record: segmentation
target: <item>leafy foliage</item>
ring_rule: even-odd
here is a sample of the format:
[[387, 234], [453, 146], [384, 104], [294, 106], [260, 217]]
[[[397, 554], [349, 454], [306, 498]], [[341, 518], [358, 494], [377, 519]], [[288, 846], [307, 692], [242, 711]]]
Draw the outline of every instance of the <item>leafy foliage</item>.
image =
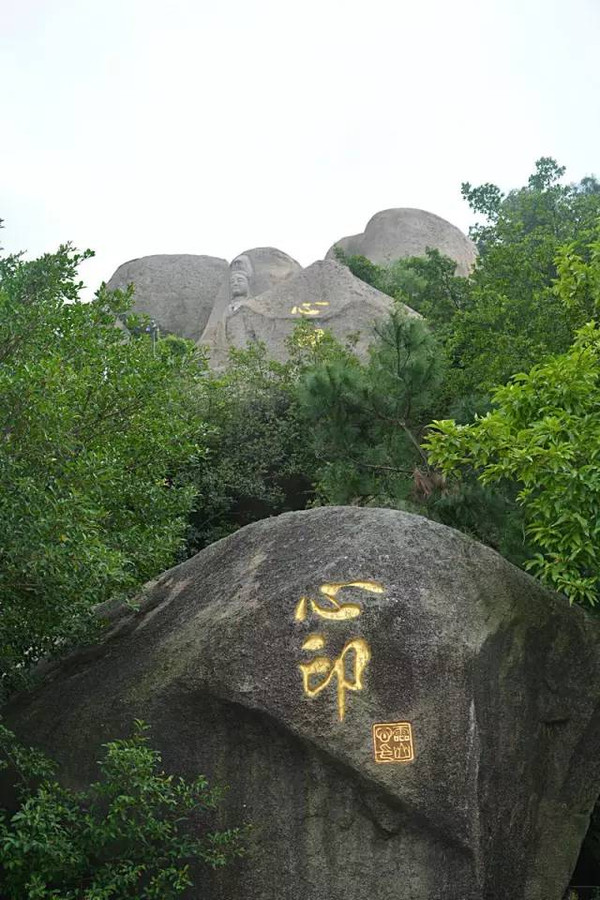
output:
[[[575, 242], [560, 249], [557, 258], [558, 278], [554, 286], [555, 292], [566, 308], [574, 327], [580, 327], [590, 320], [600, 318], [600, 237], [595, 237], [589, 245], [587, 261], [577, 254]], [[596, 235], [600, 235], [600, 221]]]
[[557, 259], [562, 246], [573, 243], [575, 251], [587, 258], [600, 212], [600, 182], [590, 177], [577, 184], [560, 184], [565, 170], [549, 157], [539, 159], [527, 185], [504, 196], [496, 186], [487, 184], [474, 188], [466, 182], [462, 190], [473, 211], [484, 216], [485, 221], [470, 230], [482, 255], [472, 277], [468, 301], [453, 319], [446, 341], [446, 349], [454, 369], [452, 395], [455, 401], [471, 393], [485, 394], [517, 372], [529, 369], [549, 355], [566, 351], [574, 338], [575, 324], [552, 286], [558, 274]]
[[301, 427], [292, 398], [289, 368], [268, 360], [264, 347], [256, 343], [243, 350], [232, 350], [229, 368], [223, 373], [211, 374], [205, 379], [200, 403], [203, 416], [211, 423], [211, 433], [208, 438], [206, 458], [196, 470], [195, 481], [198, 493], [195, 509], [192, 515], [187, 553], [200, 549], [250, 521], [283, 511], [288, 507], [290, 485], [297, 483], [299, 492], [311, 489], [303, 476], [307, 467], [304, 459]]
[[466, 305], [469, 292], [469, 280], [456, 275], [456, 263], [436, 250], [430, 248], [424, 257], [410, 257], [396, 260], [387, 265], [376, 264], [361, 255], [347, 255], [339, 246], [334, 250], [339, 261], [348, 266], [352, 274], [395, 299], [404, 303], [425, 316], [429, 325], [437, 334], [453, 317], [455, 313]]
[[389, 320], [376, 326], [369, 360], [365, 365], [353, 357], [328, 360], [307, 370], [298, 384], [298, 396], [319, 465], [317, 476], [317, 496], [325, 503], [376, 502], [386, 505], [407, 497], [412, 487], [414, 467], [424, 461], [419, 445], [419, 429], [428, 418], [427, 414], [441, 376], [440, 358], [434, 338], [421, 320], [399, 310], [392, 313]]
[[550, 355], [567, 351], [577, 328], [588, 319], [576, 319], [554, 289], [563, 249], [569, 245], [571, 254], [589, 262], [596, 237], [597, 222], [600, 216], [600, 182], [590, 175], [577, 184], [561, 184], [565, 171], [552, 158], [541, 157], [526, 185], [504, 195], [497, 186], [489, 183], [474, 187], [467, 182], [462, 185], [463, 196], [482, 221], [470, 230], [481, 255], [470, 279], [455, 277], [455, 263], [432, 250], [425, 257], [398, 260], [387, 266], [379, 266], [360, 256], [348, 256], [338, 247], [337, 256], [356, 276], [424, 314], [448, 361], [443, 393], [454, 414], [468, 416], [468, 410], [485, 411], [489, 394], [494, 385], [505, 383], [514, 373], [528, 369]]
[[223, 792], [210, 788], [202, 775], [190, 781], [162, 772], [160, 753], [148, 747], [147, 726], [137, 721], [132, 738], [107, 742], [100, 765], [101, 779], [82, 792], [63, 788], [55, 779], [55, 765], [40, 752], [20, 745], [9, 730], [0, 725], [0, 768], [11, 768], [19, 780], [20, 809], [11, 816], [0, 812], [0, 889], [5, 900], [123, 900], [169, 900], [182, 894], [192, 883], [190, 864], [196, 860], [217, 868], [243, 852], [244, 831], [238, 828], [225, 831], [212, 831], [204, 822], [208, 813], [216, 808]]
[[77, 265], [85, 258], [66, 246], [31, 263], [14, 256], [0, 260], [0, 593], [3, 599], [0, 626], [0, 676], [5, 687], [42, 655], [52, 653], [89, 634], [92, 624], [91, 606], [107, 599], [131, 594], [145, 581], [170, 565], [183, 539], [195, 492], [189, 477], [180, 477], [204, 455], [207, 430], [192, 399], [202, 376], [198, 360], [192, 347], [166, 341], [153, 346], [149, 338], [129, 339], [115, 325], [116, 314], [127, 308], [131, 297], [101, 289], [90, 304], [78, 301]]
[[592, 607], [598, 603], [598, 577], [600, 521], [600, 333], [595, 319], [600, 311], [600, 242], [591, 231], [582, 255], [577, 254], [575, 241], [557, 252], [557, 278], [551, 289], [578, 328], [574, 341], [565, 353], [551, 356], [525, 374], [515, 375], [509, 384], [496, 390], [493, 397], [496, 408], [466, 427], [447, 420], [435, 423], [427, 442], [431, 463], [439, 465], [446, 474], [474, 471], [483, 484], [501, 483], [518, 486], [517, 500], [523, 509], [526, 529], [534, 552], [526, 565], [551, 586], [566, 593], [572, 600]]
[[197, 468], [193, 478], [199, 494], [192, 517], [187, 553], [194, 552], [250, 522], [291, 509], [304, 508], [315, 493], [313, 485], [316, 462], [306, 423], [296, 397], [296, 385], [303, 372], [327, 360], [344, 360], [352, 357], [349, 349], [307, 320], [301, 320], [288, 340], [289, 360], [283, 364], [269, 359], [265, 346], [259, 343], [250, 344], [243, 350], [231, 348], [227, 371], [207, 374], [202, 383], [200, 406], [203, 418], [211, 424], [206, 457]]
[[596, 323], [589, 323], [580, 330], [571, 349], [524, 374], [516, 375], [509, 384], [496, 390], [493, 397], [496, 409], [469, 425], [459, 425], [450, 420], [435, 422], [426, 442], [431, 461], [449, 475], [466, 466], [474, 468], [483, 484], [488, 484], [506, 479], [517, 481], [520, 487], [517, 500], [524, 508], [527, 532], [537, 552], [526, 565], [546, 583], [569, 596], [574, 601], [591, 606], [598, 604], [600, 560], [600, 330]]
[[448, 362], [443, 392], [449, 412], [465, 421], [473, 411], [484, 412], [489, 408], [489, 395], [493, 387], [506, 382], [514, 374], [528, 369], [553, 354], [565, 352], [573, 341], [575, 332], [589, 317], [576, 317], [554, 288], [566, 246], [572, 255], [589, 262], [597, 237], [597, 224], [600, 217], [600, 182], [590, 175], [577, 184], [563, 184], [564, 169], [548, 156], [539, 159], [526, 185], [505, 195], [497, 186], [489, 183], [474, 187], [467, 182], [462, 185], [463, 196], [482, 220], [470, 230], [480, 252], [479, 261], [469, 279], [454, 277], [455, 264], [432, 250], [422, 259], [402, 259], [388, 266], [378, 266], [359, 256], [347, 256], [338, 248], [338, 257], [359, 277], [424, 314]]

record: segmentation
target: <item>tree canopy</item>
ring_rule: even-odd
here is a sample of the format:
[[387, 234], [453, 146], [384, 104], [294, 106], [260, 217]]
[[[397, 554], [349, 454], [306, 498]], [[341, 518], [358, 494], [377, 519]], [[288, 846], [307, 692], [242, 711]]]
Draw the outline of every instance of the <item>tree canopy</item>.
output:
[[536, 552], [526, 565], [551, 586], [579, 602], [594, 607], [600, 600], [600, 328], [597, 318], [600, 310], [600, 240], [589, 243], [589, 262], [577, 255], [574, 243], [562, 249], [557, 258], [558, 279], [552, 288], [575, 322], [595, 317], [580, 327], [569, 350], [514, 376], [507, 385], [497, 388], [493, 395], [493, 411], [465, 426], [449, 420], [435, 422], [426, 442], [431, 462], [448, 475], [472, 468], [484, 485], [513, 479], [519, 486], [518, 501], [525, 511], [526, 528]]
[[91, 303], [80, 302], [76, 267], [86, 258], [67, 246], [30, 263], [15, 255], [0, 260], [0, 592], [3, 598], [0, 625], [0, 669], [4, 685], [36, 659], [84, 638], [94, 621], [91, 607], [111, 598], [131, 596], [143, 582], [170, 565], [183, 543], [195, 490], [185, 472], [206, 453], [207, 428], [193, 399], [202, 372], [194, 349], [164, 340], [154, 347], [147, 336], [131, 339], [115, 326], [116, 315], [127, 309], [131, 297], [100, 290]]

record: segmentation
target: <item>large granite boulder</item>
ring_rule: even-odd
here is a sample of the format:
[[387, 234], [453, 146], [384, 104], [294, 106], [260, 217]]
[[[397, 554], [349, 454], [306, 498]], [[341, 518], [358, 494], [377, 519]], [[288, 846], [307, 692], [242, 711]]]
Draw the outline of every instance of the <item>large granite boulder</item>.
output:
[[424, 256], [427, 249], [434, 249], [456, 261], [458, 275], [467, 276], [475, 263], [477, 252], [474, 243], [456, 227], [442, 218], [427, 211], [409, 208], [393, 208], [376, 213], [369, 221], [363, 233], [341, 238], [327, 252], [326, 258], [335, 259], [335, 247], [339, 245], [347, 254], [365, 256], [374, 263], [385, 264], [397, 259], [413, 256]]
[[[217, 367], [226, 363], [228, 347], [244, 347], [248, 342], [263, 341], [271, 358], [282, 361], [287, 358], [286, 339], [291, 335], [297, 322], [303, 318], [310, 320], [317, 329], [326, 329], [343, 342], [351, 336], [358, 336], [355, 351], [363, 357], [373, 338], [373, 324], [387, 317], [395, 305], [392, 299], [354, 276], [346, 266], [332, 260], [316, 262], [272, 289], [260, 295], [230, 306], [223, 318], [221, 340], [210, 347], [211, 364]], [[405, 305], [406, 312], [411, 315], [419, 315]]]
[[210, 317], [200, 338], [200, 344], [207, 346], [219, 354], [224, 361], [227, 356], [227, 342], [225, 336], [225, 320], [230, 312], [243, 302], [281, 284], [301, 270], [300, 264], [289, 255], [275, 248], [269, 246], [247, 250], [233, 259], [229, 267], [228, 277], [224, 280], [216, 297]]
[[133, 311], [149, 315], [164, 333], [171, 333], [197, 342], [206, 326], [217, 295], [228, 274], [228, 265], [226, 260], [205, 255], [175, 254], [148, 256], [126, 262], [117, 269], [106, 285], [111, 289], [124, 289], [132, 282], [135, 286]]
[[191, 897], [246, 900], [559, 900], [576, 860], [600, 780], [599, 625], [485, 547], [452, 530], [419, 517], [387, 509], [322, 508], [260, 521], [213, 545], [148, 586], [140, 610], [117, 613], [105, 641], [56, 665], [32, 694], [16, 698], [5, 711], [7, 722], [27, 741], [40, 743], [60, 759], [64, 780], [80, 787], [95, 775], [100, 743], [130, 732], [133, 717], [145, 718], [170, 770], [199, 773], [229, 785], [221, 825], [250, 821], [255, 828], [251, 855], [216, 874], [203, 873]]

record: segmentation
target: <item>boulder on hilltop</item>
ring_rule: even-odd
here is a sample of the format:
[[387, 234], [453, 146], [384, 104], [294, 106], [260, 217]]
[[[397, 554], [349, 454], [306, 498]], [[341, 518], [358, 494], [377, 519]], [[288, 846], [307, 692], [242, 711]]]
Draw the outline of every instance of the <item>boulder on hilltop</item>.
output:
[[124, 289], [132, 282], [135, 287], [132, 311], [150, 316], [163, 332], [173, 334], [197, 342], [207, 323], [218, 292], [228, 273], [227, 260], [203, 255], [177, 254], [147, 256], [128, 261], [118, 268], [107, 283], [109, 290]]
[[489, 549], [442, 525], [392, 509], [329, 508], [287, 514], [255, 523], [210, 546], [148, 585], [138, 611], [122, 609], [102, 643], [52, 666], [38, 689], [15, 698], [4, 711], [6, 723], [25, 741], [41, 745], [60, 760], [63, 780], [80, 788], [95, 776], [100, 743], [129, 733], [134, 716], [146, 720], [167, 769], [229, 785], [219, 827], [250, 821], [254, 827], [253, 849], [243, 861], [217, 872], [202, 872], [190, 897], [210, 896], [217, 900], [392, 900], [559, 900], [575, 863], [598, 788], [600, 738], [598, 624]]
[[227, 315], [241, 303], [262, 293], [278, 286], [302, 270], [298, 262], [284, 252], [272, 247], [261, 247], [245, 251], [234, 258], [229, 266], [228, 276], [223, 281], [214, 303], [209, 319], [199, 341], [202, 345], [219, 349], [224, 363], [227, 358], [227, 344], [224, 333], [224, 323]]
[[[261, 341], [266, 345], [268, 356], [281, 362], [287, 358], [286, 339], [291, 335], [297, 322], [304, 318], [310, 320], [317, 329], [327, 329], [342, 343], [352, 336], [358, 336], [355, 351], [363, 357], [373, 339], [373, 324], [386, 318], [395, 306], [392, 299], [354, 276], [347, 267], [333, 260], [316, 262], [273, 288], [257, 296], [231, 306], [225, 313], [219, 341], [209, 345], [211, 365], [218, 367], [225, 364], [229, 347], [244, 347], [249, 342]], [[408, 307], [403, 306], [409, 315], [419, 315]]]
[[339, 239], [327, 252], [326, 258], [335, 259], [335, 246], [339, 247], [349, 255], [361, 255], [378, 264], [386, 264], [398, 259], [413, 256], [424, 256], [427, 249], [434, 249], [457, 262], [457, 275], [468, 276], [478, 255], [474, 243], [457, 228], [445, 219], [424, 210], [409, 208], [393, 208], [378, 212], [368, 222], [364, 232]]

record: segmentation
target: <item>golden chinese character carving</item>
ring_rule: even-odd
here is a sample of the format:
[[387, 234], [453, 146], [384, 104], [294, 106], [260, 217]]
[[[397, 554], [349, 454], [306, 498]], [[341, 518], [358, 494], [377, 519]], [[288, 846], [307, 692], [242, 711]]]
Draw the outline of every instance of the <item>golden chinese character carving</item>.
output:
[[[337, 698], [339, 718], [342, 722], [345, 716], [346, 690], [358, 691], [363, 689], [362, 676], [371, 656], [370, 649], [366, 641], [362, 638], [357, 638], [347, 642], [338, 658], [333, 660], [326, 656], [316, 656], [311, 662], [299, 664], [303, 680], [304, 691], [311, 698], [316, 696], [328, 686], [333, 679], [337, 679]], [[325, 645], [325, 638], [321, 635], [316, 634], [308, 637], [301, 646], [304, 651], [322, 650]], [[351, 680], [347, 676], [347, 663], [345, 659], [351, 655]]]
[[315, 614], [324, 619], [336, 621], [356, 618], [363, 611], [359, 604], [350, 602], [342, 604], [337, 598], [338, 594], [343, 588], [352, 587], [378, 594], [384, 593], [384, 588], [380, 583], [373, 581], [354, 581], [352, 582], [323, 584], [319, 590], [329, 602], [330, 606], [324, 606], [309, 597], [302, 597], [296, 607], [295, 616], [296, 621], [302, 622], [306, 619], [309, 607]]
[[399, 763], [410, 762], [414, 760], [414, 748], [411, 723], [406, 722], [398, 722], [394, 723], [377, 723], [372, 726], [374, 754], [375, 763]]
[[304, 302], [291, 308], [291, 315], [300, 315], [317, 316], [322, 310], [330, 305], [328, 301], [318, 301], [314, 302]]
[[[340, 722], [344, 720], [346, 705], [346, 691], [361, 691], [363, 687], [362, 676], [371, 657], [370, 647], [363, 637], [348, 640], [338, 658], [332, 659], [324, 655], [316, 655], [310, 662], [300, 663], [299, 668], [302, 676], [305, 695], [314, 698], [335, 679], [337, 680], [337, 703]], [[325, 583], [318, 589], [324, 599], [315, 600], [305, 596], [301, 597], [295, 609], [295, 621], [304, 622], [309, 614], [313, 613], [320, 618], [330, 622], [341, 622], [354, 619], [362, 613], [362, 607], [356, 602], [344, 602], [338, 596], [344, 588], [353, 588], [377, 594], [384, 593], [384, 588], [379, 582], [359, 580], [358, 581]], [[321, 651], [325, 646], [325, 637], [321, 634], [314, 634], [307, 637], [302, 646], [303, 651]]]

